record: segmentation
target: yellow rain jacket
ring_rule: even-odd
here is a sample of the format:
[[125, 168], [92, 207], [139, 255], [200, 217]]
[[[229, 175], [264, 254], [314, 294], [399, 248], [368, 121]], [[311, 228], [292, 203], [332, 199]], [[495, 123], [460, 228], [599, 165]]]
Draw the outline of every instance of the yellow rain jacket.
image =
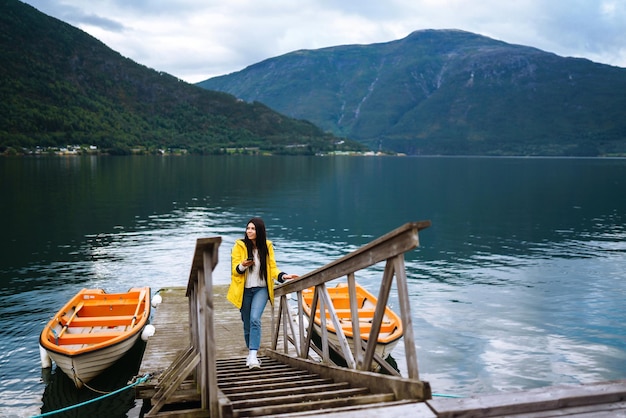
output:
[[[241, 309], [242, 304], [247, 271], [241, 274], [237, 272], [237, 266], [248, 258], [247, 249], [243, 240], [238, 239], [233, 247], [231, 254], [231, 282], [227, 294], [227, 298], [236, 308]], [[270, 302], [273, 306], [274, 298], [274, 282], [280, 273], [275, 260], [273, 246], [271, 241], [267, 240], [268, 255], [267, 260], [267, 278], [266, 282]]]

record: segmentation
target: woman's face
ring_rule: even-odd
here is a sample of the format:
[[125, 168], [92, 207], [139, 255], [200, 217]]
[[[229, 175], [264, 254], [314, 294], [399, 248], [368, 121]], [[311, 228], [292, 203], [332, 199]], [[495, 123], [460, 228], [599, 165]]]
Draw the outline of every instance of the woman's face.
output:
[[253, 241], [255, 241], [257, 236], [255, 224], [251, 222], [247, 225], [246, 230], [246, 234], [247, 238]]

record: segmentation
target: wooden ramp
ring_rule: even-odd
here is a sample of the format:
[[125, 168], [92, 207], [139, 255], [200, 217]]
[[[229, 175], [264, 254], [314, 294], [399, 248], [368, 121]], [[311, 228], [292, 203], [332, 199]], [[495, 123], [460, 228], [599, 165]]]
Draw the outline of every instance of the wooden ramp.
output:
[[[245, 367], [245, 349], [238, 310], [228, 306], [226, 301], [215, 305], [222, 312], [217, 321], [220, 336], [215, 341], [221, 359], [217, 361], [218, 383], [224, 416], [274, 416], [291, 417], [306, 416], [348, 418], [412, 417], [419, 418], [450, 417], [512, 417], [521, 418], [562, 417], [580, 418], [603, 417], [626, 417], [626, 380], [577, 386], [551, 387], [511, 393], [477, 396], [457, 399], [437, 398], [422, 402], [395, 399], [393, 388], [374, 393], [361, 385], [344, 381], [339, 377], [324, 377], [318, 373], [288, 364], [292, 361], [274, 352], [264, 351], [262, 369], [252, 371]], [[189, 342], [188, 305], [184, 287], [174, 287], [160, 290], [164, 302], [154, 311], [153, 323], [157, 329], [156, 334], [148, 341], [138, 376], [151, 373], [155, 378], [136, 387], [136, 398], [145, 400], [148, 409], [156, 392], [156, 387], [165, 370], [174, 362]], [[199, 411], [200, 395], [191, 377], [185, 379], [158, 416], [167, 417], [194, 417], [209, 416], [208, 411]], [[270, 314], [264, 316], [263, 350], [269, 346]], [[216, 295], [225, 295], [228, 286], [215, 286]], [[225, 298], [218, 296], [216, 302]]]
[[[243, 339], [242, 325], [238, 310], [225, 299], [228, 285], [213, 286], [215, 308], [218, 312], [215, 323], [216, 328], [217, 376], [222, 417], [267, 416], [299, 416], [327, 414], [333, 412], [349, 413], [364, 409], [393, 408], [404, 407], [413, 412], [421, 411], [419, 416], [433, 416], [425, 404], [418, 405], [411, 401], [401, 399], [412, 386], [405, 386], [402, 380], [387, 377], [388, 382], [381, 382], [382, 375], [354, 371], [342, 368], [326, 366], [310, 361], [294, 358], [269, 350], [271, 335], [269, 305], [264, 317], [261, 351], [262, 369], [249, 370], [244, 364], [247, 351]], [[150, 374], [153, 378], [136, 386], [136, 398], [145, 400], [147, 410], [159, 399], [160, 384], [167, 378], [167, 370], [174, 364], [187, 361], [191, 365], [191, 353], [186, 351], [189, 344], [189, 309], [184, 287], [173, 287], [159, 290], [163, 302], [154, 311], [152, 322], [157, 332], [148, 340], [138, 375]], [[194, 417], [209, 416], [208, 411], [199, 410], [200, 396], [190, 372], [173, 391], [157, 416], [162, 417]], [[367, 386], [368, 381], [376, 387], [375, 391], [370, 390]]]
[[[218, 361], [218, 385], [225, 398], [222, 404], [222, 417], [294, 416], [319, 416], [323, 414], [353, 412], [365, 409], [393, 407], [413, 403], [407, 400], [398, 400], [395, 393], [389, 388], [374, 393], [368, 386], [367, 379], [349, 381], [337, 377], [332, 379], [332, 368], [329, 373], [308, 371], [305, 367], [300, 368], [282, 362], [280, 358], [267, 357], [263, 356], [261, 369], [248, 369], [243, 363], [245, 359], [224, 360]], [[423, 405], [424, 413], [429, 409]]]

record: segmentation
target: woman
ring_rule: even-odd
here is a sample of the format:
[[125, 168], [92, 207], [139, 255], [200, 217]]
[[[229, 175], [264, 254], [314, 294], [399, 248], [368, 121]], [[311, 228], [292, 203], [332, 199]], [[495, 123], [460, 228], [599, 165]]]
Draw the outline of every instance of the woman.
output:
[[274, 280], [281, 282], [298, 277], [297, 275], [287, 274], [278, 270], [271, 241], [267, 240], [265, 224], [261, 218], [252, 218], [247, 224], [244, 238], [236, 241], [231, 252], [231, 261], [232, 267], [231, 282], [226, 298], [240, 310], [243, 323], [245, 343], [249, 351], [246, 364], [249, 368], [257, 368], [261, 365], [257, 355], [261, 340], [261, 317], [268, 300], [273, 304], [274, 298]]

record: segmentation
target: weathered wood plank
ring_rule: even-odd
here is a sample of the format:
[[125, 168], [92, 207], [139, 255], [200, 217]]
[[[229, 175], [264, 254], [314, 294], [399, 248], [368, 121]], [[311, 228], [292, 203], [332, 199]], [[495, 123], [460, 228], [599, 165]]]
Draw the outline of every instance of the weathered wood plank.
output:
[[395, 376], [384, 375], [372, 372], [358, 371], [342, 367], [330, 366], [308, 360], [292, 357], [273, 351], [268, 350], [266, 354], [282, 363], [287, 364], [297, 369], [304, 370], [318, 374], [323, 377], [327, 377], [337, 381], [344, 381], [356, 386], [364, 386], [369, 387], [372, 392], [386, 393], [390, 392], [394, 394], [397, 400], [421, 400], [431, 398], [431, 390], [428, 382], [417, 381]]
[[158, 415], [159, 418], [206, 418], [210, 417], [208, 410], [194, 409], [180, 409], [176, 410], [160, 412]]
[[622, 402], [626, 399], [626, 379], [621, 381], [597, 383], [578, 386], [557, 386], [541, 388], [531, 390], [458, 399], [434, 399], [427, 401], [430, 406], [441, 418], [478, 416], [491, 417], [546, 411], [555, 411], [589, 405], [603, 405]]
[[[213, 271], [218, 262], [218, 248], [222, 241], [222, 237], [211, 237], [209, 238], [201, 238], [196, 240], [196, 246], [192, 261], [188, 283], [188, 291], [192, 289], [189, 286], [197, 277], [199, 269], [208, 268]], [[210, 265], [206, 266], [204, 264], [204, 250], [208, 250], [212, 252]]]
[[[264, 398], [279, 398], [281, 402], [286, 401], [290, 401], [295, 396], [305, 395], [313, 391], [317, 393], [325, 392], [335, 392], [337, 397], [343, 393], [334, 391], [344, 391], [349, 389], [349, 385], [345, 382], [335, 383], [328, 383], [313, 385], [303, 385], [298, 382], [292, 382], [288, 384], [283, 384], [283, 387], [278, 388], [274, 385], [260, 385], [254, 388], [254, 391], [244, 393], [233, 391], [230, 393], [226, 393], [231, 402], [245, 401], [251, 398], [257, 399]], [[291, 399], [286, 398], [291, 396]]]
[[287, 403], [280, 405], [257, 406], [247, 409], [240, 409], [236, 411], [242, 416], [256, 417], [267, 416], [276, 417], [286, 413], [286, 416], [295, 416], [288, 413], [295, 413], [304, 412], [312, 410], [321, 411], [325, 409], [336, 408], [348, 406], [363, 405], [368, 405], [379, 402], [388, 402], [393, 400], [393, 394], [374, 394], [372, 395], [327, 399], [323, 399], [316, 401]]
[[419, 245], [418, 231], [431, 226], [431, 221], [421, 221], [408, 223], [386, 234], [353, 252], [318, 269], [301, 276], [297, 280], [289, 281], [282, 285], [276, 287], [275, 292], [276, 297], [308, 288], [316, 285], [322, 282], [326, 282], [366, 268], [396, 255], [401, 254], [415, 248]]
[[188, 347], [187, 350], [181, 350], [180, 353], [176, 358], [170, 365], [158, 378], [160, 385], [168, 385], [172, 381], [177, 378], [178, 371], [182, 364], [187, 363], [195, 354], [195, 349], [192, 347]]
[[180, 363], [179, 367], [176, 368], [177, 373], [175, 378], [170, 382], [162, 387], [155, 395], [153, 399], [153, 406], [151, 410], [146, 413], [145, 417], [150, 417], [155, 416], [166, 403], [170, 397], [174, 394], [184, 380], [200, 361], [200, 355], [196, 353], [192, 356], [186, 357], [184, 361]]
[[163, 302], [154, 310], [150, 323], [155, 327], [155, 334], [148, 340], [139, 370], [138, 375], [142, 376], [148, 373], [158, 375], [170, 365], [176, 358], [180, 351], [186, 349], [189, 345], [189, 324], [188, 303], [184, 286], [160, 289], [158, 293], [162, 298]]
[[228, 393], [245, 390], [249, 387], [259, 388], [264, 387], [268, 389], [277, 388], [283, 386], [289, 386], [295, 383], [301, 385], [313, 385], [319, 383], [327, 383], [333, 381], [330, 379], [324, 379], [320, 378], [316, 375], [312, 375], [307, 372], [299, 371], [301, 372], [284, 373], [279, 376], [272, 379], [270, 383], [265, 382], [268, 379], [257, 379], [251, 378], [243, 379], [240, 377], [231, 380], [225, 379], [220, 379], [220, 387], [224, 393]]
[[235, 409], [244, 410], [248, 408], [261, 408], [271, 406], [282, 406], [286, 404], [301, 403], [311, 403], [330, 399], [343, 398], [360, 395], [367, 395], [367, 388], [346, 388], [327, 391], [314, 391], [316, 392], [306, 391], [303, 393], [291, 393], [286, 395], [282, 394], [278, 396], [268, 397], [243, 397], [237, 400], [230, 399]]
[[560, 417], [579, 418], [607, 418], [626, 417], [626, 402], [599, 404], [583, 406], [567, 408], [556, 410], [543, 411], [528, 413], [516, 414], [514, 418], [545, 418], [552, 417], [556, 418]]
[[[436, 416], [428, 407], [425, 403], [417, 403], [401, 401], [389, 402], [378, 404], [359, 405], [335, 408], [331, 411], [325, 412], [323, 410], [302, 412], [297, 414], [285, 414], [284, 417], [301, 417], [314, 416], [317, 418], [380, 418], [384, 417], [403, 418], [436, 418]], [[281, 415], [277, 415], [273, 418], [281, 417]]]
[[[218, 398], [216, 359], [217, 361], [215, 346], [216, 337], [214, 328], [215, 316], [213, 290], [213, 269], [217, 262], [216, 260], [211, 269], [204, 269], [205, 290], [203, 299], [206, 303], [206, 310], [205, 314], [206, 326], [205, 332], [206, 360], [208, 364], [200, 364], [201, 369], [206, 370], [207, 375], [204, 380], [201, 389], [202, 401], [203, 409], [209, 401], [208, 409], [213, 417], [219, 415], [220, 405]], [[203, 254], [204, 261], [203, 262], [205, 266], [213, 264], [213, 258], [217, 259], [218, 249], [215, 248], [212, 252], [205, 250]]]

